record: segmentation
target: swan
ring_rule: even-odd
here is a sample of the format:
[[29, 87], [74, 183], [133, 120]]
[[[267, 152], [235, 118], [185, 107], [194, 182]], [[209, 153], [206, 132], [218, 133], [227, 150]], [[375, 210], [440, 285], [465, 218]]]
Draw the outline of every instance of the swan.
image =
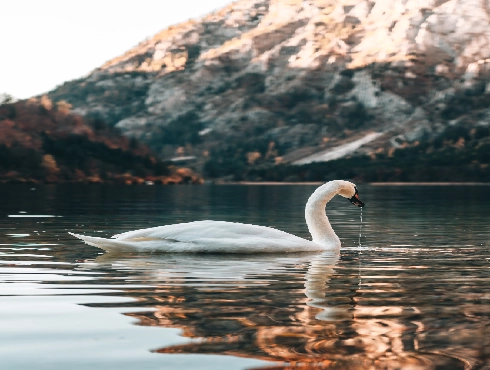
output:
[[249, 224], [208, 220], [162, 226], [131, 231], [115, 235], [110, 239], [69, 233], [89, 245], [97, 247], [109, 252], [184, 253], [262, 253], [324, 251], [336, 251], [340, 249], [341, 242], [331, 226], [325, 213], [325, 205], [337, 194], [346, 198], [356, 206], [363, 207], [364, 203], [359, 199], [357, 187], [353, 183], [342, 180], [334, 180], [326, 183], [317, 188], [309, 198], [305, 208], [305, 216], [307, 225], [312, 237], [311, 241], [287, 233], [273, 228]]

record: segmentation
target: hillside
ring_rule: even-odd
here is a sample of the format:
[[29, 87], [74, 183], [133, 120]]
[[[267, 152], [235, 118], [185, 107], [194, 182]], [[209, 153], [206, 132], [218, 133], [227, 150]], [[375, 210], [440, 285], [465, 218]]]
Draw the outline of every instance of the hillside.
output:
[[[392, 179], [439, 179], [437, 173], [452, 178], [464, 167], [467, 180], [485, 180], [488, 164], [487, 157], [478, 153], [487, 150], [490, 115], [490, 10], [486, 2], [471, 0], [436, 0], [421, 2], [414, 0], [308, 0], [240, 0], [208, 16], [171, 27], [103, 65], [84, 78], [66, 83], [48, 94], [53, 101], [65, 100], [74, 106], [74, 112], [118, 128], [127, 136], [143, 140], [163, 159], [191, 158], [194, 167], [209, 177], [264, 179], [279, 168], [286, 168], [292, 179], [301, 178], [306, 168], [319, 167], [311, 161], [337, 160], [318, 165], [326, 171], [353, 156], [368, 159], [370, 172], [359, 175], [361, 179], [376, 178], [375, 174], [387, 168]], [[423, 175], [412, 167], [427, 160], [439, 170]], [[444, 163], [432, 158], [445, 158]]]
[[202, 180], [188, 169], [178, 169], [155, 158], [147, 147], [141, 144], [137, 140], [124, 137], [113, 128], [109, 128], [101, 121], [84, 119], [71, 113], [69, 104], [62, 102], [54, 104], [46, 96], [39, 100], [35, 98], [29, 100], [0, 104], [0, 182], [58, 183], [63, 182], [111, 183], [142, 183], [149, 181], [164, 183], [200, 182]]

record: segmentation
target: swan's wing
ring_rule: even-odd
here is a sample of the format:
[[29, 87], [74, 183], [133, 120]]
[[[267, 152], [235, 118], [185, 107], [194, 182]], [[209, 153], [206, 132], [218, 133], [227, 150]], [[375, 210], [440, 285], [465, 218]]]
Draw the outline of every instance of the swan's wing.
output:
[[214, 238], [218, 239], [233, 238], [260, 237], [281, 239], [291, 237], [303, 240], [303, 239], [276, 229], [256, 225], [219, 221], [208, 221], [200, 221], [162, 226], [126, 232], [121, 234], [114, 235], [112, 238], [119, 240], [137, 239], [141, 238], [158, 239], [172, 240], [184, 242], [192, 242], [198, 239], [207, 238], [205, 239]]
[[170, 225], [133, 231], [115, 235], [116, 241], [133, 242], [144, 242], [159, 241], [183, 243], [194, 246], [195, 251], [211, 251], [216, 252], [225, 251], [230, 252], [235, 249], [240, 250], [241, 254], [246, 248], [249, 252], [282, 251], [307, 251], [324, 249], [312, 242], [276, 229], [256, 225], [219, 221], [197, 221], [194, 222]]

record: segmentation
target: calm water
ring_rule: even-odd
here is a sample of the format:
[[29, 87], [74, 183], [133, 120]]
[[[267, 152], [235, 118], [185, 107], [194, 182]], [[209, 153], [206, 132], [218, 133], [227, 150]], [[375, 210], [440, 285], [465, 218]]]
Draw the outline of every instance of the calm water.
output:
[[304, 204], [315, 186], [181, 186], [177, 187], [53, 186], [38, 187], [6, 185], [0, 187], [0, 369], [267, 369], [489, 369], [490, 360], [490, 187], [375, 187], [361, 184], [358, 188], [364, 202], [361, 249], [359, 245], [360, 210], [341, 197], [333, 200], [326, 211], [344, 247], [339, 256], [319, 253], [257, 256], [209, 255], [132, 255], [112, 257], [69, 236], [67, 230], [105, 236], [129, 230], [201, 219], [227, 220], [271, 226], [304, 237], [309, 237], [303, 217]]

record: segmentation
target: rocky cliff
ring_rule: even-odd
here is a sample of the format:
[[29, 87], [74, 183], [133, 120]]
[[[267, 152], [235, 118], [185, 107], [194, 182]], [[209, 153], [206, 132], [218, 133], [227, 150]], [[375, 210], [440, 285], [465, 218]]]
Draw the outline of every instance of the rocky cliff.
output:
[[[411, 151], [416, 159], [442, 150], [458, 157], [458, 149], [479, 153], [489, 149], [488, 127], [490, 115], [490, 3], [486, 0], [239, 0], [219, 11], [199, 19], [170, 27], [94, 71], [85, 78], [67, 83], [48, 94], [55, 101], [64, 100], [73, 105], [77, 113], [102, 119], [121, 130], [125, 135], [145, 141], [165, 159], [194, 159], [194, 165], [214, 177], [234, 174], [236, 178], [249, 169], [280, 164], [298, 165], [356, 155], [366, 155], [373, 160], [390, 158], [402, 149], [420, 147]], [[479, 171], [484, 173], [489, 165], [485, 155], [475, 154], [467, 160]]]

